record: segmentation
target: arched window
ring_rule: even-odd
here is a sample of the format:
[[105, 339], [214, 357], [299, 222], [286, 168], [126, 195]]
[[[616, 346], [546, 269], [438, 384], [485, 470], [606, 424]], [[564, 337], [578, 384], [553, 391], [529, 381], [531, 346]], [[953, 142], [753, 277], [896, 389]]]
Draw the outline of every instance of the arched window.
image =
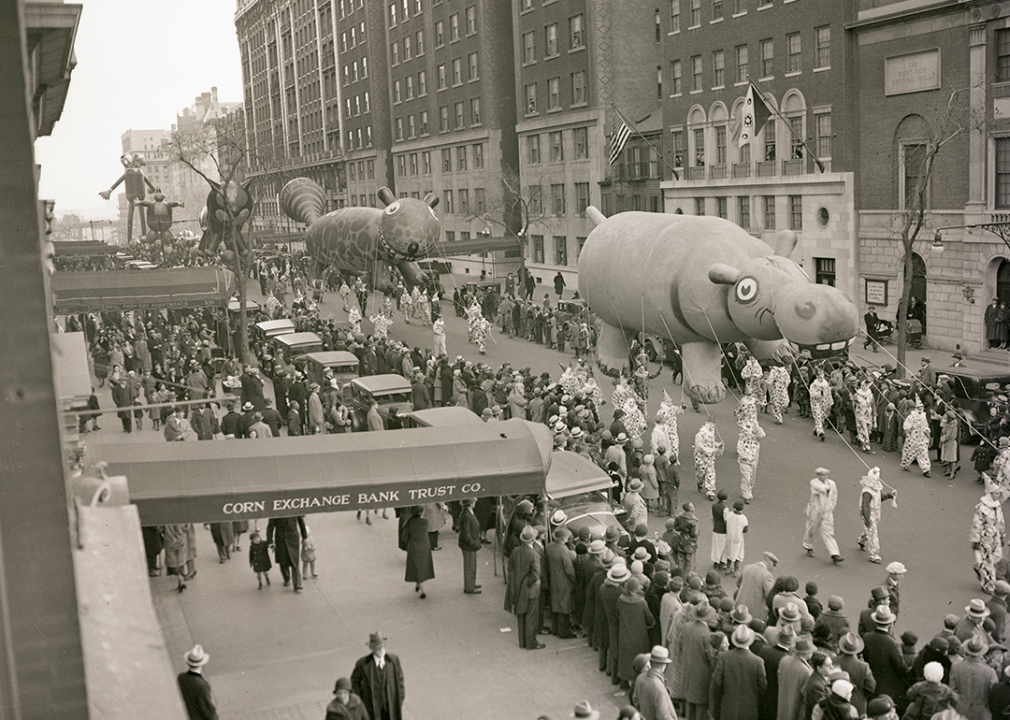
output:
[[706, 143], [705, 139], [706, 119], [704, 110], [696, 105], [690, 112], [688, 118], [689, 163], [690, 167], [704, 168], [706, 164]]
[[728, 161], [728, 112], [723, 102], [717, 102], [711, 107], [709, 115], [712, 132], [711, 136], [713, 149], [711, 155], [710, 162], [719, 168], [720, 177], [725, 177], [725, 171]]
[[803, 141], [806, 137], [806, 106], [804, 96], [797, 90], [793, 89], [787, 92], [783, 99], [782, 106], [782, 113], [785, 117], [788, 124], [787, 132], [788, 136], [789, 150], [788, 156], [784, 158], [787, 162], [784, 167], [786, 174], [798, 174], [803, 172], [804, 165], [803, 160], [805, 156]]

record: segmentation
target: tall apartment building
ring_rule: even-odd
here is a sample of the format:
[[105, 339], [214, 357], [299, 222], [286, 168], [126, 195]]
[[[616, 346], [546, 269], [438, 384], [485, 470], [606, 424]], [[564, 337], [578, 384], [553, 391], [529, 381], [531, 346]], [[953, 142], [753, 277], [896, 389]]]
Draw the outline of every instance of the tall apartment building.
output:
[[[526, 249], [528, 266], [538, 281], [549, 282], [560, 271], [569, 286], [575, 288], [579, 252], [593, 225], [584, 212], [588, 205], [608, 207], [600, 198], [618, 192], [612, 182], [618, 170], [607, 166], [607, 144], [616, 116], [615, 109], [631, 121], [657, 115], [661, 106], [657, 92], [657, 77], [663, 50], [655, 3], [633, 0], [617, 3], [605, 0], [513, 0], [513, 40], [515, 51], [517, 132], [519, 144], [521, 182], [531, 221]], [[641, 144], [637, 136], [629, 148]]]
[[[666, 212], [719, 216], [730, 220], [772, 245], [780, 230], [794, 230], [800, 241], [793, 256], [815, 281], [839, 286], [855, 298], [857, 287], [857, 231], [854, 178], [854, 111], [852, 59], [845, 28], [852, 15], [852, 3], [803, 0], [667, 0], [661, 18], [664, 41], [663, 88], [663, 120], [669, 136], [664, 148], [668, 164], [676, 168], [678, 179], [667, 169], [662, 183]], [[741, 146], [733, 142], [733, 127], [751, 81], [775, 113], [752, 142]], [[823, 172], [815, 162], [815, 157], [823, 163]]]
[[[926, 303], [926, 341], [933, 347], [977, 353], [987, 348], [984, 311], [993, 297], [1010, 303], [1010, 226], [1010, 2], [935, 3], [927, 1], [859, 0], [851, 27], [860, 82], [857, 97], [860, 127], [856, 157], [860, 181], [857, 196], [860, 226], [859, 301], [885, 308], [889, 319], [894, 317], [904, 284], [911, 282], [911, 295]], [[906, 278], [901, 264], [902, 252], [897, 233], [929, 144], [943, 141], [928, 180], [925, 221], [914, 246], [912, 277]], [[1006, 351], [992, 351], [1002, 359]]]

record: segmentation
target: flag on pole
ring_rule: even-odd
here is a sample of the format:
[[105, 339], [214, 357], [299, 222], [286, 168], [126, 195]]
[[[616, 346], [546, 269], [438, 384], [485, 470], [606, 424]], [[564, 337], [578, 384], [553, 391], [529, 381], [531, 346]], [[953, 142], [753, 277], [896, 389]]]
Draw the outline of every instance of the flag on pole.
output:
[[733, 136], [739, 148], [749, 143], [761, 130], [771, 115], [771, 111], [761, 97], [760, 92], [755, 89], [753, 84], [749, 84], [745, 101], [734, 125]]
[[610, 148], [608, 158], [608, 164], [613, 165], [617, 161], [627, 142], [630, 137], [632, 131], [621, 115], [615, 108], [614, 126], [610, 141]]

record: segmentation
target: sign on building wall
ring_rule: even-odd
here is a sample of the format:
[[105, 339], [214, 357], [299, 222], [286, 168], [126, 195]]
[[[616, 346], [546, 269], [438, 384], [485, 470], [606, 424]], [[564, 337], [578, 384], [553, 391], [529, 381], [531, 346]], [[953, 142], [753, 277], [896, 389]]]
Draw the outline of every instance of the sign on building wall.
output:
[[890, 96], [938, 89], [941, 85], [940, 49], [936, 48], [931, 50], [923, 51], [885, 58], [885, 95]]
[[886, 306], [888, 303], [888, 280], [879, 280], [865, 279], [865, 287], [864, 292], [866, 305]]

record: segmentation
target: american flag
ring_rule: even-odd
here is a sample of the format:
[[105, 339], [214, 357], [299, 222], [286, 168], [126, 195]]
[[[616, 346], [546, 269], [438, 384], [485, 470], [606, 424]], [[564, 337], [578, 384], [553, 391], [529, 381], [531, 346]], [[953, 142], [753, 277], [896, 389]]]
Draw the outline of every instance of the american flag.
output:
[[610, 149], [608, 157], [608, 162], [611, 166], [616, 162], [624, 148], [631, 134], [631, 129], [620, 114], [615, 108], [615, 114], [613, 131], [610, 140]]

